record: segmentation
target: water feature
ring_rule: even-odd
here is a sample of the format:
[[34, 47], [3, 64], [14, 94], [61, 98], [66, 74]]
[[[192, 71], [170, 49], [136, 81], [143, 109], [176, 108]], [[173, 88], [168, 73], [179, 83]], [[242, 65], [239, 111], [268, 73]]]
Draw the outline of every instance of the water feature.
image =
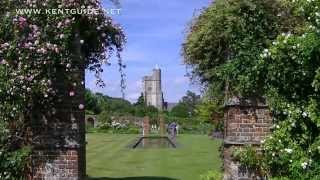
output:
[[140, 137], [137, 142], [134, 144], [132, 148], [166, 148], [176, 148], [176, 145], [167, 137]]
[[[166, 129], [164, 120], [162, 116], [161, 116], [159, 120], [159, 128], [157, 128], [157, 125], [154, 125], [150, 126], [150, 121], [149, 117], [145, 117], [143, 121], [142, 128], [142, 137], [141, 137], [131, 146], [130, 144], [130, 147], [135, 149], [136, 148], [176, 148], [176, 143], [175, 145], [176, 139], [176, 133], [172, 134], [169, 136], [166, 135]], [[161, 134], [155, 136], [151, 135], [151, 130], [155, 130], [158, 129], [156, 132]], [[177, 132], [172, 130], [171, 130], [170, 133]], [[173, 129], [172, 126], [171, 129]]]

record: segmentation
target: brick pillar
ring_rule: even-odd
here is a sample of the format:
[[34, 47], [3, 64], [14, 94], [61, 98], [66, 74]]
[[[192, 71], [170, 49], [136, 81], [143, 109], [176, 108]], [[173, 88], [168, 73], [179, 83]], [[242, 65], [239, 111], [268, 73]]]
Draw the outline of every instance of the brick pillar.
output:
[[163, 116], [161, 114], [160, 118], [159, 122], [160, 120], [159, 124], [160, 132], [160, 136], [165, 136], [165, 132], [166, 132], [165, 128], [165, 124]]
[[265, 103], [261, 103], [256, 101], [244, 100], [239, 100], [238, 98], [234, 98], [225, 103], [224, 120], [224, 149], [223, 153], [224, 157], [224, 180], [249, 180], [253, 179], [254, 172], [249, 172], [245, 167], [241, 167], [238, 163], [233, 161], [231, 156], [233, 151], [236, 149], [250, 144], [254, 146], [258, 149], [262, 140], [270, 133], [270, 129], [272, 125], [272, 118], [269, 110]]
[[148, 136], [150, 133], [150, 122], [149, 117], [145, 116], [147, 117], [144, 117], [143, 124], [143, 136]]
[[[33, 125], [33, 147], [34, 147], [31, 159], [32, 163], [31, 176], [29, 179], [36, 180], [81, 180], [85, 179], [86, 172], [85, 141], [85, 130], [84, 91], [85, 87], [84, 83], [85, 71], [85, 66], [81, 60], [79, 43], [75, 44], [74, 58], [78, 60], [78, 64], [73, 67], [74, 71], [70, 72], [67, 77], [65, 73], [65, 67], [57, 65], [55, 74], [56, 78], [52, 82], [57, 90], [57, 97], [52, 109], [50, 112], [37, 112], [36, 108], [33, 116], [33, 118], [38, 120]], [[71, 82], [68, 78], [71, 74], [73, 81]], [[74, 92], [74, 95], [70, 95], [70, 91]], [[80, 39], [75, 38], [78, 43]]]

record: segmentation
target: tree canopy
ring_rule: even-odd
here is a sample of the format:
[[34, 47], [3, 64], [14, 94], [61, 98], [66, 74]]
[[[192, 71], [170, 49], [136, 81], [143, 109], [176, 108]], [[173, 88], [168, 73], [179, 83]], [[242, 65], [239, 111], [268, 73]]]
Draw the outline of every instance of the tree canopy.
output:
[[132, 103], [124, 99], [120, 98], [115, 98], [104, 95], [100, 93], [94, 93], [87, 89], [85, 98], [87, 110], [90, 112], [94, 112], [94, 114], [99, 114], [104, 111], [104, 114], [109, 114], [109, 116], [126, 116], [128, 115], [141, 117], [148, 116], [152, 117], [156, 115], [158, 113], [158, 109], [152, 106], [146, 106], [141, 99], [141, 98], [138, 99], [136, 103]]
[[226, 87], [229, 93], [235, 95], [260, 94], [261, 87], [257, 78], [259, 77], [254, 70], [260, 57], [261, 51], [271, 45], [273, 40], [277, 38], [277, 35], [283, 32], [291, 32], [295, 31], [294, 27], [298, 24], [299, 19], [290, 15], [291, 7], [278, 0], [248, 0], [244, 1], [238, 0], [217, 0], [208, 8], [204, 10], [200, 16], [195, 18], [191, 26], [185, 42], [183, 45], [183, 54], [185, 62], [190, 68], [192, 76], [195, 80], [198, 80], [209, 87], [216, 92], [216, 96], [225, 93]]
[[188, 91], [187, 91], [185, 96], [183, 96], [178, 104], [175, 107], [174, 106], [170, 112], [170, 114], [171, 116], [187, 118], [187, 117], [191, 117], [195, 115], [195, 110], [197, 105], [200, 103], [201, 99], [200, 95], [195, 94], [194, 92]]
[[136, 106], [144, 106], [145, 104], [144, 95], [142, 92], [138, 99], [136, 103], [133, 104]]

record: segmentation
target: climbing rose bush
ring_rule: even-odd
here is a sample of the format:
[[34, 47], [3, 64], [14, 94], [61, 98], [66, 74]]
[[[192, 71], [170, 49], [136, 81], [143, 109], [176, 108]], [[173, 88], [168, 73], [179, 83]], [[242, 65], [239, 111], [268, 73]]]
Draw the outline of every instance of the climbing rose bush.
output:
[[300, 33], [283, 33], [273, 42], [271, 46], [263, 51], [259, 62], [257, 66], [257, 72], [267, 78], [259, 79], [268, 88], [267, 97], [269, 104], [272, 109], [275, 122], [272, 135], [263, 142], [263, 151], [264, 163], [272, 176], [285, 177], [292, 179], [320, 179], [320, 102], [319, 83], [320, 59], [319, 55], [320, 51], [320, 1], [312, 0], [305, 1], [303, 0], [294, 0], [290, 3], [295, 7], [295, 15], [305, 19], [303, 28]]
[[[81, 63], [85, 64], [88, 69], [96, 72], [97, 79], [97, 83], [101, 85], [102, 81], [99, 75], [102, 71], [102, 64], [106, 63], [108, 59], [113, 51], [119, 52], [123, 49], [124, 35], [120, 27], [113, 24], [111, 18], [104, 15], [99, 1], [93, 0], [85, 1], [46, 1], [46, 4], [41, 1], [7, 1], [1, 2], [2, 11], [0, 31], [0, 38], [1, 90], [0, 95], [3, 102], [0, 107], [0, 118], [4, 120], [15, 119], [27, 104], [33, 94], [39, 95], [44, 105], [51, 100], [57, 92], [51, 87], [56, 78], [57, 67], [62, 66], [65, 73], [77, 71], [77, 65]], [[15, 13], [15, 9], [19, 8], [24, 9], [33, 7], [42, 8], [87, 8], [89, 9], [94, 8], [101, 9], [100, 14], [94, 15], [85, 14], [77, 15], [73, 15], [65, 14], [60, 16], [54, 15], [43, 16], [34, 14], [22, 16]], [[73, 53], [74, 43], [80, 43], [82, 55], [78, 62], [74, 61]], [[73, 42], [75, 36], [79, 36], [79, 42]], [[72, 82], [72, 77], [70, 77], [70, 86], [78, 86]]]
[[[27, 130], [30, 125], [32, 110], [36, 108], [40, 108], [40, 112], [45, 112], [50, 115], [54, 115], [56, 110], [52, 108], [58, 93], [54, 85], [59, 80], [58, 75], [68, 77], [64, 83], [70, 90], [69, 95], [74, 96], [78, 89], [84, 82], [78, 83], [76, 78], [70, 75], [74, 72], [81, 70], [79, 65], [83, 64], [89, 70], [95, 72], [98, 85], [104, 85], [100, 76], [103, 64], [108, 64], [110, 57], [114, 54], [119, 58], [118, 62], [122, 78], [124, 78], [123, 69], [125, 67], [122, 62], [120, 54], [126, 41], [125, 35], [120, 26], [114, 23], [111, 18], [105, 15], [99, 0], [18, 0], [14, 1], [8, 0], [1, 0], [0, 5], [0, 120], [0, 124], [4, 126], [0, 134], [2, 138], [0, 153], [0, 176], [16, 179], [20, 176], [12, 172], [12, 176], [8, 176], [8, 170], [11, 166], [6, 166], [6, 160], [2, 161], [2, 157], [7, 157], [11, 154], [12, 158], [16, 157], [15, 152], [28, 144], [31, 140], [27, 138]], [[96, 9], [100, 13], [88, 14], [61, 14], [57, 15], [51, 14], [28, 14], [22, 15], [17, 13], [17, 9]], [[83, 109], [84, 105], [75, 108]], [[122, 81], [122, 86], [124, 89], [124, 81]], [[16, 168], [11, 170], [19, 172]]]
[[233, 96], [248, 97], [262, 97], [266, 99], [273, 114], [275, 125], [271, 136], [263, 142], [262, 152], [254, 156], [249, 156], [253, 151], [242, 151], [246, 154], [240, 154], [239, 159], [246, 165], [271, 177], [285, 177], [289, 179], [319, 179], [320, 169], [319, 139], [320, 133], [320, 95], [319, 91], [320, 53], [320, 0], [314, 0], [254, 0], [240, 1], [234, 0], [224, 1], [217, 0], [199, 16], [191, 27], [184, 46], [183, 53], [186, 64], [191, 66], [191, 74], [201, 81], [216, 98], [220, 96], [219, 104], [223, 105], [225, 99]]

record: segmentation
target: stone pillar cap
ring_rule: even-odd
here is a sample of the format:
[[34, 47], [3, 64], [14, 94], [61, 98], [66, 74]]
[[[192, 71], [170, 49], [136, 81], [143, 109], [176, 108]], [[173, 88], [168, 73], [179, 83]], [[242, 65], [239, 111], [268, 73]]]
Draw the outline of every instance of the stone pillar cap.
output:
[[235, 96], [234, 97], [228, 98], [224, 103], [224, 107], [235, 106], [246, 106], [263, 107], [267, 107], [267, 104], [265, 99], [263, 98], [246, 98]]

